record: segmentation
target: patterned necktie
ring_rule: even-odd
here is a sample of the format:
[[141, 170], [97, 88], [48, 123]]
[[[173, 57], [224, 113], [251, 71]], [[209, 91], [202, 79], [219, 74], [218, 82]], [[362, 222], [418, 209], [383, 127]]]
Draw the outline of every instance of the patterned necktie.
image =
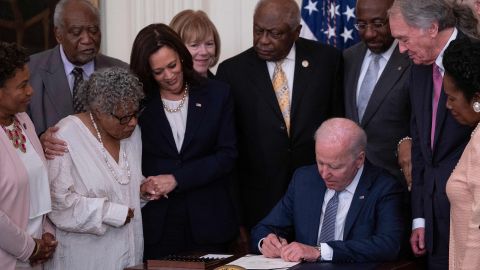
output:
[[290, 102], [288, 84], [286, 75], [282, 68], [282, 64], [283, 60], [275, 63], [275, 67], [272, 80], [272, 83], [277, 100], [286, 125], [287, 130], [288, 134], [290, 130]]
[[433, 64], [433, 72], [432, 76], [433, 80], [433, 89], [432, 108], [432, 112], [431, 133], [431, 148], [433, 149], [434, 144], [434, 140], [436, 123], [436, 118], [439, 101], [441, 92], [443, 78], [439, 68], [437, 64]]
[[335, 229], [336, 217], [338, 206], [339, 199], [338, 198], [340, 192], [336, 191], [333, 197], [328, 201], [325, 212], [322, 225], [319, 239], [317, 244], [324, 243], [335, 240]]
[[372, 59], [368, 67], [364, 78], [360, 87], [357, 101], [357, 105], [359, 121], [361, 122], [367, 106], [371, 95], [375, 87], [380, 67], [379, 62], [381, 55], [376, 54], [372, 54]]
[[82, 102], [78, 92], [80, 85], [83, 81], [83, 69], [78, 67], [75, 67], [72, 71], [72, 73], [74, 77], [74, 81], [72, 94], [74, 113], [79, 113], [84, 111]]

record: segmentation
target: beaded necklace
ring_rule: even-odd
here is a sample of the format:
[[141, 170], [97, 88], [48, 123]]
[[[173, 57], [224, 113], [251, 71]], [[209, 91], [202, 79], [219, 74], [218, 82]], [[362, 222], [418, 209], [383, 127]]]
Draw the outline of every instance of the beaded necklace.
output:
[[184, 89], [184, 93], [181, 100], [180, 101], [179, 105], [175, 108], [170, 108], [162, 101], [163, 106], [165, 110], [166, 111], [170, 113], [174, 113], [180, 111], [181, 109], [184, 105], [186, 98], [188, 95], [188, 85], [186, 82]]
[[26, 153], [26, 138], [21, 128], [20, 122], [14, 116], [13, 121], [13, 129], [7, 129], [7, 126], [1, 125], [7, 136], [12, 142], [14, 148], [19, 149], [22, 153]]
[[126, 155], [125, 149], [123, 149], [122, 154], [123, 158], [125, 161], [127, 172], [128, 180], [124, 182], [120, 181], [120, 177], [116, 174], [112, 166], [108, 160], [108, 159], [101, 135], [95, 122], [92, 114], [90, 111], [89, 115], [96, 132], [97, 138], [100, 144], [104, 159], [105, 162], [116, 182], [122, 185], [128, 185], [131, 179], [131, 174], [129, 164]]

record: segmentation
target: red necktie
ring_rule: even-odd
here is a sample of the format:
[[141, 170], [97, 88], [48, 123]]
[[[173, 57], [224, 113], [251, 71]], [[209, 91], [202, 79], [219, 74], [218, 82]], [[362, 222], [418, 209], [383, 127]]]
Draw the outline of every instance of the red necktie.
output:
[[442, 75], [438, 66], [434, 62], [433, 67], [433, 90], [432, 109], [432, 113], [431, 134], [431, 147], [433, 151], [435, 134], [436, 120], [436, 118], [441, 91], [443, 79]]

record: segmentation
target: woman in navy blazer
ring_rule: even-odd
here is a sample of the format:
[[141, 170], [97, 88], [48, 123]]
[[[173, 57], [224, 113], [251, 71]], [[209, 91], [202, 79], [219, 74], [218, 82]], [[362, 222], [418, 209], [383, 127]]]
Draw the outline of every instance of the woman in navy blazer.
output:
[[143, 83], [147, 99], [145, 103], [146, 107], [139, 120], [142, 132], [143, 149], [142, 162], [143, 172], [146, 177], [155, 181], [161, 199], [149, 202], [142, 210], [145, 242], [144, 259], [152, 259], [171, 254], [195, 251], [212, 252], [225, 252], [228, 242], [235, 238], [238, 230], [231, 200], [229, 194], [229, 178], [237, 153], [233, 117], [233, 103], [228, 86], [220, 82], [203, 78], [193, 70], [192, 57], [177, 34], [164, 24], [151, 24], [140, 31], [134, 42], [130, 61], [132, 71], [137, 74]]

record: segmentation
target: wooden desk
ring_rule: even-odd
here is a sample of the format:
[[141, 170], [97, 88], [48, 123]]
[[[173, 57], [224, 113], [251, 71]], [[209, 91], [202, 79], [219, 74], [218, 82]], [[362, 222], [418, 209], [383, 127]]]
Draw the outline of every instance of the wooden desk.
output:
[[[412, 261], [402, 260], [402, 261], [383, 263], [347, 263], [343, 264], [323, 263], [302, 263], [291, 268], [291, 270], [342, 270], [359, 270], [357, 269], [366, 270], [411, 270], [424, 269], [416, 261]], [[124, 270], [148, 270], [142, 265], [137, 265], [137, 266], [127, 268]], [[175, 270], [189, 270], [185, 269], [175, 268]]]

